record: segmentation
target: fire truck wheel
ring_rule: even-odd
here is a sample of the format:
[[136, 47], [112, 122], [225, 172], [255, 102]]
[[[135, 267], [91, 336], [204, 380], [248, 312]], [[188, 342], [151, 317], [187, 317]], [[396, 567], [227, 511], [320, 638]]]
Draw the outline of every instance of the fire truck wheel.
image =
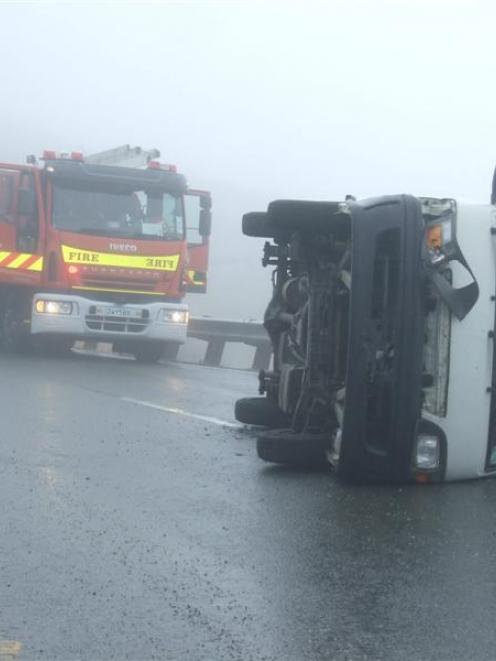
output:
[[326, 452], [330, 443], [330, 437], [326, 434], [297, 433], [290, 429], [280, 429], [264, 432], [257, 438], [257, 453], [260, 458], [267, 462], [285, 465], [296, 468], [315, 469], [329, 469], [329, 465], [326, 459]]
[[59, 337], [53, 336], [41, 338], [37, 346], [38, 350], [42, 353], [58, 357], [67, 357], [71, 355], [71, 350], [74, 344], [74, 340], [63, 336]]
[[271, 428], [281, 428], [288, 424], [288, 418], [278, 406], [265, 397], [256, 397], [252, 398], [243, 398], [236, 401], [235, 406], [235, 418], [240, 422], [251, 425], [263, 426]]
[[29, 326], [24, 321], [30, 316], [26, 309], [26, 305], [22, 299], [17, 299], [13, 296], [6, 300], [3, 309], [3, 313], [1, 319], [2, 343], [3, 348], [6, 352], [13, 353], [28, 353], [31, 348], [31, 337], [28, 330]]
[[165, 350], [164, 344], [160, 343], [151, 343], [135, 346], [132, 352], [138, 362], [145, 364], [154, 364], [158, 362], [163, 355]]

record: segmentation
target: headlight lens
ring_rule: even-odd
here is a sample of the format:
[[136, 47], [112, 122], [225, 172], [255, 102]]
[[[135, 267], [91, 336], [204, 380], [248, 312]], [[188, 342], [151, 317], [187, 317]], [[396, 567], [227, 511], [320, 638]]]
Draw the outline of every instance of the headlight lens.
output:
[[163, 309], [161, 312], [161, 320], [167, 322], [186, 324], [188, 323], [189, 315], [188, 310], [175, 310]]
[[423, 470], [434, 470], [439, 468], [440, 462], [440, 444], [438, 436], [427, 434], [420, 434], [417, 438], [416, 446], [415, 461], [416, 468]]
[[450, 219], [447, 219], [438, 224], [433, 225], [427, 228], [426, 235], [426, 239], [427, 247], [432, 250], [439, 250], [452, 242], [453, 237], [452, 234], [452, 224]]
[[40, 299], [35, 302], [35, 311], [38, 313], [42, 313], [54, 315], [69, 315], [73, 314], [74, 306], [72, 302], [61, 301], [57, 301], [45, 300]]

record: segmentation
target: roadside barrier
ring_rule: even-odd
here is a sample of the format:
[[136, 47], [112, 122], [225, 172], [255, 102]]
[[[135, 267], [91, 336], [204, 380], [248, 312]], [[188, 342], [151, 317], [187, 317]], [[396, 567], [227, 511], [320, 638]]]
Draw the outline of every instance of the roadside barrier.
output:
[[[262, 324], [254, 321], [242, 321], [223, 319], [216, 319], [208, 317], [192, 317], [189, 322], [188, 329], [188, 337], [203, 341], [207, 344], [204, 356], [200, 362], [204, 365], [217, 367], [222, 366], [222, 360], [226, 344], [231, 343], [239, 343], [254, 347], [255, 351], [251, 367], [255, 370], [267, 369], [271, 363], [272, 350], [269, 338]], [[87, 351], [96, 351], [100, 353], [112, 353], [112, 344], [107, 342], [86, 341], [76, 342], [75, 348]], [[172, 345], [168, 347], [164, 355], [167, 360], [176, 360], [180, 347]]]
[[206, 317], [194, 317], [190, 319], [187, 336], [208, 342], [203, 364], [211, 366], [220, 366], [226, 343], [240, 343], [255, 347], [255, 353], [252, 364], [252, 369], [267, 369], [271, 360], [272, 350], [269, 338], [262, 324], [254, 321], [240, 321], [224, 319], [217, 319]]

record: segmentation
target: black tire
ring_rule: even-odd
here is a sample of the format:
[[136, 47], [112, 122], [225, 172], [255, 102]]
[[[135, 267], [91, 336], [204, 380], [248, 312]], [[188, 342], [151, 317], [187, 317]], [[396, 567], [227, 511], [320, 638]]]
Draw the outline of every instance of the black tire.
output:
[[351, 221], [349, 215], [341, 211], [340, 202], [303, 201], [295, 200], [275, 200], [268, 205], [268, 222], [276, 231], [303, 232], [311, 234], [316, 233], [332, 233], [342, 238], [349, 236], [351, 229]]
[[274, 238], [277, 231], [268, 220], [268, 215], [264, 212], [251, 212], [243, 215], [242, 222], [242, 230], [244, 235], [252, 237], [263, 238], [269, 239]]
[[68, 357], [72, 355], [71, 350], [74, 344], [74, 340], [63, 336], [52, 335], [54, 336], [51, 336], [39, 338], [35, 346], [39, 353], [55, 357]]
[[259, 458], [267, 462], [285, 465], [297, 468], [323, 469], [329, 467], [326, 458], [326, 451], [331, 443], [328, 434], [321, 434], [297, 433], [290, 429], [281, 429], [264, 432], [257, 438], [257, 453]]
[[167, 342], [164, 349], [163, 357], [165, 360], [173, 362], [177, 360], [178, 353], [181, 346], [181, 343], [171, 342]]
[[243, 398], [236, 401], [235, 406], [235, 418], [240, 422], [245, 424], [261, 426], [272, 428], [280, 428], [288, 425], [288, 418], [280, 408], [276, 404], [265, 397], [255, 397], [253, 398]]
[[161, 343], [147, 343], [134, 347], [132, 353], [137, 361], [144, 364], [154, 364], [158, 362], [163, 355], [165, 350], [165, 345]]
[[2, 347], [5, 352], [10, 353], [28, 354], [32, 348], [31, 338], [29, 330], [29, 302], [19, 297], [13, 296], [9, 296], [3, 305], [1, 319], [1, 331]]

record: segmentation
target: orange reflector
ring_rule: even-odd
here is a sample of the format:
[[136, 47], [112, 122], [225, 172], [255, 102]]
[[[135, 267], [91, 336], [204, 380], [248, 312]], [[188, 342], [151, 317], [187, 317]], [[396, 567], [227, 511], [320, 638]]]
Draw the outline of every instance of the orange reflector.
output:
[[430, 476], [426, 473], [417, 473], [415, 476], [415, 481], [418, 483], [428, 483], [430, 480]]
[[427, 237], [426, 239], [427, 247], [431, 249], [438, 249], [442, 247], [442, 225], [437, 225], [432, 227], [427, 230]]

